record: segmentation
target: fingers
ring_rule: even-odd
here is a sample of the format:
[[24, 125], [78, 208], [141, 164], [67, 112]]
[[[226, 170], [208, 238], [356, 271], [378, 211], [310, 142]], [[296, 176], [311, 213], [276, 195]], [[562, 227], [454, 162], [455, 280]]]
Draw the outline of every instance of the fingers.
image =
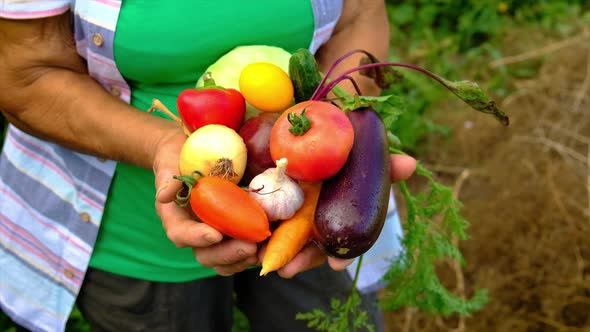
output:
[[156, 209], [161, 219], [168, 238], [178, 247], [192, 247], [196, 260], [204, 266], [213, 268], [219, 275], [228, 276], [242, 271], [251, 266], [259, 263], [256, 244], [233, 239], [228, 239], [224, 240], [221, 233], [204, 223], [194, 220], [194, 217], [189, 213], [187, 209], [177, 206], [173, 203], [162, 204], [157, 202]]
[[276, 272], [283, 278], [291, 278], [297, 274], [304, 271], [311, 269], [320, 265], [325, 262], [325, 255], [315, 244], [311, 243], [303, 248], [289, 263]]
[[195, 255], [200, 264], [209, 267], [213, 267], [219, 265], [230, 265], [256, 255], [257, 249], [257, 244], [234, 239], [226, 239], [225, 241], [205, 248], [194, 248]]
[[217, 244], [202, 248], [193, 248], [193, 252], [198, 262], [204, 266], [214, 268], [218, 274], [226, 276], [242, 271], [250, 266], [257, 264], [259, 262], [257, 254], [258, 249], [257, 244], [234, 239], [227, 239]]
[[[203, 223], [196, 221], [186, 208], [178, 207], [173, 202], [176, 196], [177, 191], [182, 188], [182, 183], [172, 177], [178, 174], [178, 151], [167, 152], [163, 151], [158, 156], [154, 163], [155, 182], [157, 190], [156, 197], [156, 210], [161, 219], [169, 239], [178, 247], [192, 247], [196, 258], [203, 266], [212, 267], [219, 274], [223, 276], [232, 275], [258, 263], [265, 252], [258, 252], [257, 244], [231, 239], [223, 240], [223, 235], [211, 227]], [[321, 265], [326, 261], [326, 257], [315, 244], [309, 244], [290, 262], [276, 272], [283, 278], [291, 278], [299, 273]], [[391, 155], [391, 177], [394, 182], [408, 179], [416, 169], [416, 160], [410, 156], [402, 155]], [[333, 270], [340, 271], [344, 269], [354, 261], [328, 257], [328, 263]]]
[[177, 161], [179, 156], [173, 155], [168, 156], [164, 155], [165, 156], [160, 156], [154, 164], [155, 184], [157, 192], [156, 193], [156, 201], [163, 203], [168, 203], [174, 201], [176, 197], [176, 193], [182, 188], [182, 182], [172, 177], [179, 174], [178, 165]]
[[341, 259], [332, 257], [328, 257], [328, 263], [333, 270], [337, 271], [341, 271], [345, 269], [348, 266], [353, 263], [354, 259]]
[[[326, 256], [315, 244], [311, 243], [305, 247], [294, 257], [292, 261], [277, 271], [278, 275], [284, 278], [288, 279], [293, 277], [297, 274], [322, 265], [326, 260]], [[336, 271], [342, 271], [354, 261], [354, 259], [340, 259], [332, 257], [327, 257], [328, 262], [331, 268]], [[260, 260], [264, 257], [265, 247], [262, 247], [259, 253]]]
[[391, 161], [392, 165], [391, 170], [391, 178], [393, 182], [397, 182], [405, 180], [409, 178], [414, 172], [416, 168], [416, 160], [410, 156], [404, 155], [393, 154], [391, 157]]
[[172, 178], [175, 174], [169, 172], [164, 172], [156, 174], [156, 186], [157, 190], [156, 195], [156, 201], [162, 203], [171, 203], [176, 199], [176, 195], [179, 190], [181, 190], [183, 185], [181, 181]]
[[162, 148], [159, 149], [154, 159], [153, 166], [153, 171], [155, 175], [155, 186], [157, 190], [156, 196], [156, 200], [163, 203], [172, 202], [175, 198], [176, 194], [182, 187], [182, 182], [178, 180], [173, 179], [173, 175], [179, 175], [178, 163], [180, 151], [183, 143], [186, 139], [186, 136], [174, 137], [162, 144]]
[[255, 265], [259, 263], [259, 262], [255, 255], [247, 259], [233, 264], [227, 265], [218, 266], [214, 267], [215, 272], [222, 276], [230, 276], [243, 271], [250, 267]]
[[213, 228], [204, 223], [196, 221], [186, 208], [180, 207], [173, 203], [168, 203], [164, 204], [156, 201], [156, 211], [162, 221], [163, 227], [169, 239], [178, 247], [206, 247], [218, 243], [223, 240], [223, 235]]
[[188, 208], [180, 207], [173, 202], [176, 198], [176, 194], [182, 187], [182, 182], [173, 178], [174, 175], [179, 175], [178, 162], [181, 148], [186, 140], [186, 135], [180, 132], [163, 139], [158, 148], [153, 163], [153, 170], [155, 175], [156, 197], [156, 211], [162, 221], [163, 226], [169, 239], [178, 247], [192, 247], [196, 260], [204, 266], [214, 268], [217, 273], [225, 276], [234, 274], [258, 263], [257, 250], [257, 244], [231, 239], [223, 240], [223, 235], [213, 228], [197, 220]]

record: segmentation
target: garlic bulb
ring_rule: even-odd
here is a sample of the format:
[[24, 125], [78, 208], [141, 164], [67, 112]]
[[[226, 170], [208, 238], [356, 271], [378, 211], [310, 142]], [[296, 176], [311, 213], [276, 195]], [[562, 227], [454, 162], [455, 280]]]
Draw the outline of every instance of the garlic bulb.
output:
[[249, 185], [249, 195], [253, 197], [260, 205], [266, 213], [269, 221], [274, 221], [287, 219], [293, 216], [298, 209], [303, 205], [304, 199], [304, 195], [303, 191], [296, 181], [284, 174], [288, 163], [286, 157], [276, 161], [276, 168], [270, 168], [253, 178]]

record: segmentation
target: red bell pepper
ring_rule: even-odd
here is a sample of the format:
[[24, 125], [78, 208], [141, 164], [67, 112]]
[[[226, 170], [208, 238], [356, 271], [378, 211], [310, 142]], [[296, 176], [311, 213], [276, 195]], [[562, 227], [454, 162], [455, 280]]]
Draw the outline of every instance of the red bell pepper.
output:
[[210, 124], [217, 124], [224, 125], [237, 131], [243, 122], [246, 110], [246, 103], [242, 94], [237, 89], [226, 89], [216, 85], [210, 73], [208, 71], [204, 76], [204, 87], [187, 89], [181, 92], [177, 98], [177, 109], [184, 125], [191, 133], [203, 126]]

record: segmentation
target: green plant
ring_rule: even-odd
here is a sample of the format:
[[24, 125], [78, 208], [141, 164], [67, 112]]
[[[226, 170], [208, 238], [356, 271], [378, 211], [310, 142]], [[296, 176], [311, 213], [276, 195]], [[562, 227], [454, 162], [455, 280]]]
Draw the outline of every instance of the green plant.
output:
[[[579, 27], [573, 18], [588, 14], [590, 10], [590, 2], [582, 0], [567, 1], [563, 0], [490, 0], [486, 1], [468, 0], [403, 0], [387, 0], [387, 9], [391, 24], [391, 60], [412, 63], [451, 79], [457, 79], [455, 73], [459, 72], [471, 79], [486, 82], [486, 89], [495, 96], [504, 97], [510, 94], [512, 88], [506, 84], [510, 77], [529, 77], [535, 74], [538, 66], [521, 66], [514, 68], [501, 67], [492, 71], [487, 66], [492, 60], [503, 57], [502, 48], [502, 39], [507, 31], [525, 26], [535, 26], [559, 35], [564, 35]], [[404, 151], [415, 152], [422, 147], [421, 142], [429, 135], [440, 135], [449, 138], [451, 133], [449, 129], [432, 122], [430, 114], [436, 113], [439, 104], [449, 99], [449, 95], [427, 83], [427, 79], [417, 75], [407, 75], [406, 79], [385, 92], [405, 95], [406, 111], [395, 124], [393, 131], [402, 140]]]
[[90, 332], [90, 328], [88, 324], [83, 317], [81, 313], [77, 307], [74, 307], [73, 311], [71, 313], [66, 325], [66, 332]]
[[356, 286], [362, 262], [362, 256], [360, 256], [357, 266], [353, 283], [351, 290], [351, 294], [344, 301], [334, 298], [331, 301], [331, 312], [325, 312], [319, 309], [315, 309], [310, 312], [296, 314], [296, 319], [300, 320], [304, 320], [308, 322], [307, 327], [314, 328], [318, 331], [332, 332], [349, 331], [355, 331], [363, 328], [370, 332], [374, 331], [374, 327], [370, 323], [368, 319], [368, 315], [366, 311], [358, 309], [362, 301]]
[[[403, 181], [399, 185], [405, 199], [408, 217], [404, 227], [403, 249], [399, 259], [393, 262], [384, 280], [388, 282], [388, 292], [381, 302], [384, 308], [394, 310], [404, 306], [418, 307], [429, 313], [447, 316], [451, 314], [469, 315], [474, 311], [480, 310], [488, 300], [486, 290], [479, 290], [470, 298], [465, 299], [452, 294], [441, 282], [436, 272], [436, 267], [443, 259], [465, 264], [455, 239], [466, 239], [469, 222], [460, 215], [461, 203], [454, 197], [451, 189], [437, 182], [429, 172], [418, 162], [416, 174], [427, 179], [430, 188], [428, 192], [412, 195]], [[336, 84], [345, 79], [350, 79], [349, 74], [358, 71], [374, 80], [380, 87], [385, 88], [399, 84], [400, 76], [398, 69], [410, 69], [441, 85], [476, 111], [492, 115], [506, 127], [509, 123], [509, 119], [483, 91], [476, 83], [469, 81], [451, 81], [418, 66], [403, 63], [381, 62], [367, 51], [355, 50], [344, 55], [325, 73], [328, 78], [332, 68], [345, 58], [355, 53], [362, 53], [366, 56], [358, 67], [343, 72], [329, 82], [322, 80], [312, 98], [322, 98], [331, 90], [342, 104], [341, 109], [351, 111], [367, 108], [377, 111], [384, 124], [390, 141], [389, 148], [391, 153], [404, 154], [399, 148], [400, 142], [392, 130], [398, 120], [404, 113], [400, 96], [396, 95], [369, 96], [351, 95], [340, 89], [336, 89]], [[327, 313], [317, 309], [310, 312], [297, 314], [297, 319], [308, 320], [308, 327], [313, 327], [320, 331], [354, 331], [360, 328], [373, 329], [366, 320], [367, 314], [356, 309], [360, 300], [356, 287], [360, 266], [359, 262], [350, 295], [346, 301], [333, 300], [331, 311]]]
[[11, 319], [5, 314], [0, 310], [0, 332], [15, 332], [16, 330], [15, 326]]
[[250, 331], [250, 325], [247, 316], [241, 311], [236, 307], [234, 305], [233, 312], [233, 317], [232, 332], [246, 332]]
[[[460, 211], [462, 204], [453, 195], [452, 189], [437, 182], [431, 173], [418, 162], [416, 174], [427, 179], [430, 190], [413, 196], [404, 182], [399, 185], [406, 203], [408, 213], [405, 229], [406, 235], [402, 241], [404, 251], [401, 258], [392, 265], [385, 278], [388, 282], [386, 295], [382, 302], [384, 310], [395, 310], [406, 306], [417, 307], [429, 313], [443, 315], [458, 314], [468, 316], [473, 312], [481, 309], [488, 301], [487, 290], [479, 290], [469, 299], [462, 299], [448, 291], [439, 279], [435, 270], [436, 264], [446, 260], [453, 260], [465, 265], [463, 257], [457, 246], [453, 242], [454, 237], [463, 240], [467, 239], [467, 230], [469, 222], [461, 216]], [[398, 150], [394, 152], [402, 153]]]

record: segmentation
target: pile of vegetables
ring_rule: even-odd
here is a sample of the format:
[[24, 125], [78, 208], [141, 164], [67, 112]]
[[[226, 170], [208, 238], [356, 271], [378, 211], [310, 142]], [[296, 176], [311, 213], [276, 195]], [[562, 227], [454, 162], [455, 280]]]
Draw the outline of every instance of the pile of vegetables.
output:
[[[493, 114], [505, 125], [508, 118], [472, 82], [449, 82], [423, 69], [405, 64], [381, 62], [369, 53], [357, 50], [343, 55], [332, 67], [358, 51], [366, 55], [360, 65], [336, 77], [330, 77], [332, 69], [321, 74], [312, 54], [303, 49], [291, 54], [280, 49], [266, 46], [242, 46], [230, 52], [213, 64], [195, 87], [184, 91], [177, 97], [178, 118], [156, 99], [151, 109], [165, 112], [181, 123], [188, 138], [181, 151], [179, 162], [180, 176], [174, 177], [185, 183], [185, 187], [177, 196], [177, 204], [190, 207], [199, 219], [226, 235], [234, 238], [258, 243], [268, 241], [260, 275], [265, 275], [286, 265], [311, 240], [328, 255], [340, 258], [353, 258], [361, 256], [372, 247], [379, 236], [385, 220], [391, 186], [389, 153], [398, 152], [395, 136], [385, 128], [384, 121], [392, 121], [400, 112], [398, 96], [363, 96], [361, 90], [352, 96], [337, 86], [343, 80], [353, 80], [349, 75], [357, 70], [374, 80], [384, 89], [401, 78], [395, 67], [403, 67], [419, 71], [439, 82], [477, 110]], [[448, 230], [414, 230], [416, 213], [429, 208], [418, 206], [402, 182], [402, 189], [410, 212], [404, 251], [398, 262], [393, 263], [390, 278], [395, 277], [403, 289], [398, 295], [406, 302], [399, 304], [423, 306], [438, 301], [438, 312], [449, 313], [458, 312], [467, 314], [485, 303], [485, 296], [478, 295], [474, 300], [457, 300], [450, 294], [429, 293], [425, 277], [415, 278], [445, 254], [424, 251], [434, 233]], [[354, 288], [347, 303], [334, 305], [335, 314], [348, 316], [355, 311], [353, 303], [359, 299]], [[317, 327], [334, 319], [334, 315], [313, 312], [299, 316]], [[450, 242], [450, 233], [434, 239], [434, 245]], [[455, 247], [449, 249], [451, 258], [462, 260]], [[355, 327], [364, 324], [358, 317], [349, 320]], [[411, 294], [404, 283], [404, 275], [412, 283]], [[418, 174], [429, 176], [419, 164]], [[438, 281], [432, 268], [426, 273]], [[333, 93], [337, 100], [328, 100], [328, 93]], [[463, 233], [464, 224], [454, 227]], [[451, 203], [448, 207], [454, 212], [457, 207]], [[413, 243], [420, 235], [423, 242]]]

